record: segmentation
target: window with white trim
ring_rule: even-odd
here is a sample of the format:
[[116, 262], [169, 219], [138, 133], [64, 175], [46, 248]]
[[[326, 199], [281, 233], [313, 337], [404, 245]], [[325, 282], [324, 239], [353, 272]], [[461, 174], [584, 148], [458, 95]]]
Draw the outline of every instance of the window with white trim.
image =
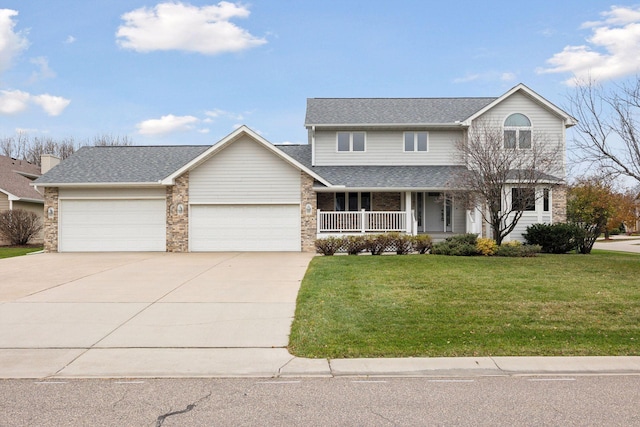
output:
[[512, 188], [512, 211], [536, 211], [536, 197], [534, 188]]
[[366, 132], [337, 132], [337, 152], [364, 152], [366, 143]]
[[514, 113], [507, 117], [504, 123], [504, 148], [513, 149], [517, 148], [520, 149], [530, 149], [532, 144], [532, 137], [531, 122], [528, 117], [520, 113]]
[[428, 132], [404, 132], [404, 152], [424, 152], [428, 151]]

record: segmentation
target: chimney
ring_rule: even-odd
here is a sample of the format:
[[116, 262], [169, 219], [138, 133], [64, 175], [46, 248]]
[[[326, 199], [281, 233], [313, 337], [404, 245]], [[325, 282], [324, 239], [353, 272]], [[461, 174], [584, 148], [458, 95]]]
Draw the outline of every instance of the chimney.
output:
[[41, 157], [41, 174], [44, 174], [53, 168], [60, 163], [60, 158], [52, 155], [50, 154], [42, 154]]

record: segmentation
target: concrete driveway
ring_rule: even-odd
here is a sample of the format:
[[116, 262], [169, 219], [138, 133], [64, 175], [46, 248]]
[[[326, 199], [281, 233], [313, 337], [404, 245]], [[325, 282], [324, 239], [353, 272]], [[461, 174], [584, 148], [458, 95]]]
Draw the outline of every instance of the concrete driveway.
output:
[[203, 253], [178, 254], [157, 253], [41, 254], [0, 260], [0, 377], [114, 377], [203, 375], [207, 376], [244, 375], [272, 375], [293, 359], [286, 350], [300, 282], [313, 255], [302, 253]]

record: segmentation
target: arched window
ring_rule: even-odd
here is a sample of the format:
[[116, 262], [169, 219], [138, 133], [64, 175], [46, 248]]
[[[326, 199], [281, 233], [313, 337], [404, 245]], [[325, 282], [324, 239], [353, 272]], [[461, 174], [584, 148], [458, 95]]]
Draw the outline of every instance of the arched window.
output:
[[504, 147], [513, 149], [517, 148], [522, 149], [527, 149], [531, 148], [532, 141], [531, 134], [531, 122], [527, 116], [519, 113], [514, 113], [507, 117], [504, 123]]

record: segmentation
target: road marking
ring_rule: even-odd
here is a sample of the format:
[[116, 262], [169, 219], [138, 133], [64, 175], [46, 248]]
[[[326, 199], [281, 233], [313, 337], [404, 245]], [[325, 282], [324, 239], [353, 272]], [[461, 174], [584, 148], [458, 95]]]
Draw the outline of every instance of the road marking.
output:
[[302, 381], [260, 381], [262, 382], [257, 382], [257, 384], [297, 384], [301, 382]]
[[474, 380], [467, 380], [447, 379], [443, 379], [441, 380], [429, 380], [426, 382], [437, 383], [471, 383], [476, 381]]
[[533, 379], [529, 379], [527, 380], [533, 382], [552, 381], [576, 381], [576, 378], [534, 378]]

